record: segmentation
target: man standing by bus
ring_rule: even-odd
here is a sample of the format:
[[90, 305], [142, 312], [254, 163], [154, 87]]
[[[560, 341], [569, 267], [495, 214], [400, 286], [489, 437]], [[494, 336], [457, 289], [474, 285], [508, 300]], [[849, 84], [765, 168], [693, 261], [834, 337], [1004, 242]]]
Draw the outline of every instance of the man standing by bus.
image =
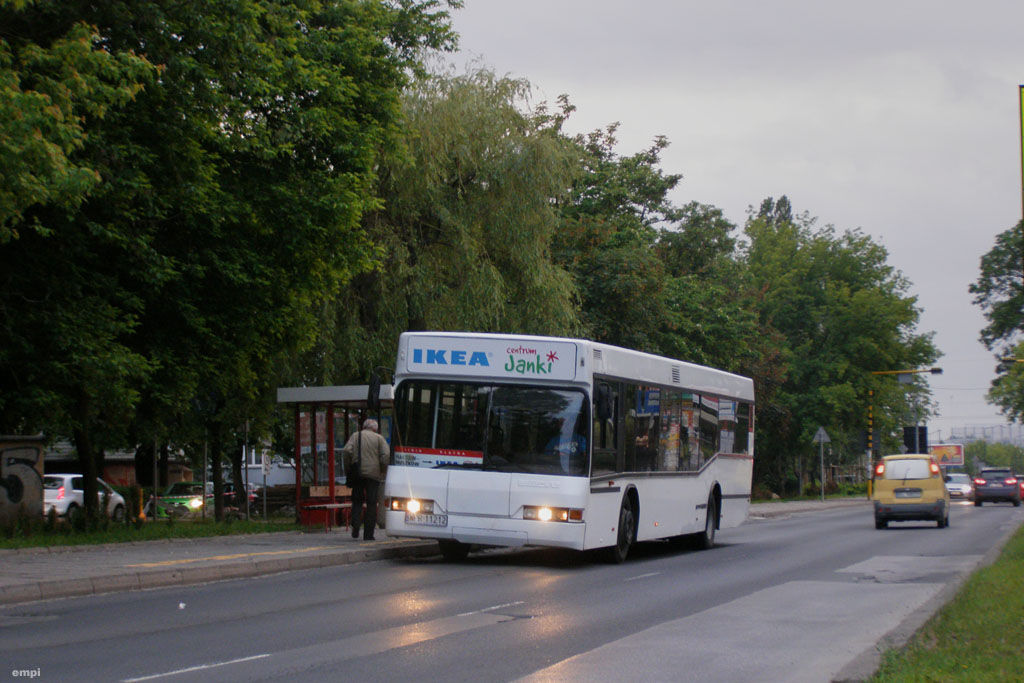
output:
[[[349, 485], [352, 489], [352, 537], [358, 539], [360, 526], [362, 522], [364, 540], [374, 540], [374, 532], [377, 520], [377, 505], [380, 485], [384, 478], [390, 455], [390, 448], [385, 439], [379, 433], [379, 425], [375, 419], [367, 419], [363, 424], [362, 430], [352, 435], [344, 447], [343, 456], [346, 473], [358, 474], [356, 477], [349, 476]], [[365, 501], [366, 505], [365, 517], [362, 509]]]

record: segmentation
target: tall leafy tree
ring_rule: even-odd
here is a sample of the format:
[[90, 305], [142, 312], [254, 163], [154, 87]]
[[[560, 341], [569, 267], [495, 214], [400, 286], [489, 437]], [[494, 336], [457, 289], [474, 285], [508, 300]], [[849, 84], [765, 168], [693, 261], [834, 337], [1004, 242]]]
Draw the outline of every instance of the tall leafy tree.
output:
[[381, 160], [379, 185], [382, 207], [366, 216], [365, 224], [383, 266], [354, 279], [325, 310], [326, 333], [305, 367], [318, 382], [363, 381], [374, 365], [392, 366], [399, 333], [409, 329], [488, 331], [545, 334], [572, 334], [577, 328], [573, 285], [567, 273], [552, 262], [548, 246], [559, 219], [553, 203], [568, 187], [572, 158], [559, 131], [563, 115], [529, 105], [529, 83], [478, 70], [464, 75], [439, 75], [419, 80], [402, 98], [407, 141], [404, 150], [388, 150]]
[[[1024, 358], [1024, 344], [1021, 339], [1024, 328], [1024, 219], [1012, 228], [997, 236], [995, 245], [982, 257], [979, 277], [968, 289], [975, 296], [974, 303], [980, 306], [988, 322], [981, 332], [981, 340], [988, 349], [996, 351], [998, 357]], [[989, 393], [989, 400], [999, 406], [1006, 415], [1016, 422], [1024, 418], [1024, 363], [1001, 363]]]
[[562, 205], [562, 221], [552, 243], [553, 259], [571, 273], [580, 293], [581, 318], [585, 335], [601, 341], [652, 352], [659, 351], [658, 330], [664, 326], [664, 267], [655, 250], [660, 224], [676, 219], [676, 209], [668, 198], [668, 192], [678, 184], [681, 175], [665, 174], [659, 167], [661, 153], [670, 143], [660, 136], [649, 148], [628, 156], [621, 156], [615, 151], [617, 123], [573, 139], [577, 152], [577, 171], [570, 196]]
[[718, 208], [693, 202], [675, 212], [676, 223], [660, 229], [655, 251], [664, 266], [664, 304], [666, 313], [658, 338], [661, 352], [669, 356], [746, 374], [753, 373], [759, 355], [756, 350], [757, 324], [748, 290], [743, 285], [743, 267], [737, 257], [737, 241], [732, 235], [735, 227]]
[[666, 174], [660, 167], [660, 154], [670, 143], [660, 136], [649, 148], [627, 156], [616, 153], [615, 125], [574, 139], [579, 154], [579, 169], [569, 201], [562, 207], [563, 221], [553, 243], [554, 258], [572, 273], [580, 292], [582, 318], [587, 335], [603, 341], [736, 371], [751, 369], [758, 355], [749, 351], [755, 325], [749, 298], [741, 285], [742, 266], [737, 260], [735, 228], [717, 208], [694, 202], [680, 208], [673, 204], [669, 195], [682, 179], [678, 174]]
[[1024, 331], [1024, 219], [1013, 227], [997, 236], [995, 244], [981, 259], [979, 275], [977, 281], [969, 286], [969, 292], [975, 296], [974, 303], [981, 307], [988, 323], [981, 333], [981, 341], [991, 350], [999, 344], [1012, 344]]
[[770, 400], [766, 410], [759, 411], [759, 478], [778, 485], [792, 474], [806, 471], [802, 461], [812, 455], [812, 438], [819, 426], [826, 426], [836, 447], [852, 441], [866, 425], [868, 391], [878, 386], [873, 399], [876, 425], [895, 427], [907, 409], [907, 399], [899, 389], [879, 383], [871, 372], [919, 367], [933, 362], [938, 355], [929, 335], [916, 332], [919, 311], [906, 279], [886, 263], [886, 250], [859, 231], [838, 232], [833, 226], [815, 227], [816, 221], [805, 214], [794, 216], [784, 197], [777, 203], [765, 205], [745, 226], [749, 242], [745, 258], [760, 325], [767, 338], [773, 335], [779, 344], [773, 355], [778, 366], [767, 376], [780, 383], [765, 388]]
[[90, 122], [101, 121], [110, 110], [125, 106], [158, 72], [154, 64], [128, 50], [113, 51], [101, 48], [98, 31], [84, 20], [58, 23], [45, 34], [25, 21], [25, 14], [17, 9], [41, 3], [0, 0], [0, 245], [12, 240], [24, 229], [46, 232], [47, 228], [36, 219], [25, 220], [26, 208], [49, 203], [73, 211], [102, 180], [94, 168], [73, 157], [84, 146]]
[[[137, 408], [135, 437], [150, 430], [157, 436], [191, 415], [190, 398], [219, 408], [204, 418], [211, 433], [222, 434], [264, 402], [281, 361], [309, 345], [315, 337], [320, 303], [374, 261], [376, 255], [361, 225], [362, 214], [377, 207], [373, 183], [378, 150], [396, 136], [400, 93], [424, 50], [449, 48], [454, 42], [444, 7], [460, 3], [369, 0], [308, 0], [286, 3], [253, 0], [167, 3], [134, 0], [92, 3], [45, 2], [4, 4], [1, 25], [14, 28], [6, 40], [19, 55], [53, 48], [54, 36], [70, 36], [78, 25], [92, 26], [88, 48], [132, 69], [127, 75], [101, 73], [135, 98], [104, 96], [105, 117], [83, 116], [81, 137], [66, 148], [70, 166], [88, 170], [97, 181], [79, 201], [12, 202], [11, 220], [43, 228], [3, 246], [4, 272], [19, 271], [5, 291], [3, 346], [24, 353], [1, 358], [5, 387], [21, 388], [56, 423], [73, 433], [84, 471], [94, 472], [97, 438], [128, 440], [126, 415]], [[148, 64], [158, 65], [159, 73], [148, 81], [136, 74]], [[30, 414], [25, 404], [8, 413], [8, 419]], [[116, 436], [103, 425], [121, 425]]]
[[142, 88], [155, 82], [158, 69], [130, 48], [106, 45], [99, 29], [81, 13], [49, 3], [4, 3], [0, 5], [0, 162], [0, 279], [0, 423], [6, 432], [59, 431], [75, 437], [81, 455], [88, 511], [96, 512], [96, 452], [102, 452], [102, 442], [122, 439], [141, 385], [153, 364], [126, 341], [138, 326], [141, 303], [136, 286], [147, 277], [130, 273], [132, 267], [145, 264], [148, 250], [128, 226], [97, 217], [75, 220], [84, 205], [100, 196], [104, 179], [90, 151], [99, 128], [135, 102]]

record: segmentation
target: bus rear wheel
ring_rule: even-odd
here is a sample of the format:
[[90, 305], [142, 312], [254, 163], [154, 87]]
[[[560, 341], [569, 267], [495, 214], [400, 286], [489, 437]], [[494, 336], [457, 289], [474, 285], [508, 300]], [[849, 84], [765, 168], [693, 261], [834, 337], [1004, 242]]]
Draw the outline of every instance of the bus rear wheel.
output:
[[715, 542], [715, 537], [717, 522], [717, 507], [714, 496], [712, 493], [709, 497], [706, 508], [706, 519], [704, 531], [697, 534], [697, 544], [698, 548], [704, 550], [712, 548]]
[[612, 563], [619, 564], [624, 562], [635, 539], [635, 517], [630, 499], [627, 495], [623, 500], [620, 510], [616, 544], [608, 549], [608, 558]]

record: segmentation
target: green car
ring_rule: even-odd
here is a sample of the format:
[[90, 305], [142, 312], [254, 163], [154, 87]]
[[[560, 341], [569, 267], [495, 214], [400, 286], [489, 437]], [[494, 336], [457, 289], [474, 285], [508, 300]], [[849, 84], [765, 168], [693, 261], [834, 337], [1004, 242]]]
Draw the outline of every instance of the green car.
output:
[[[171, 484], [157, 500], [156, 517], [181, 517], [200, 513], [206, 501], [213, 501], [213, 482], [207, 482], [205, 496], [203, 492], [203, 483], [194, 481], [184, 481]], [[147, 506], [147, 514], [150, 513], [151, 506]]]

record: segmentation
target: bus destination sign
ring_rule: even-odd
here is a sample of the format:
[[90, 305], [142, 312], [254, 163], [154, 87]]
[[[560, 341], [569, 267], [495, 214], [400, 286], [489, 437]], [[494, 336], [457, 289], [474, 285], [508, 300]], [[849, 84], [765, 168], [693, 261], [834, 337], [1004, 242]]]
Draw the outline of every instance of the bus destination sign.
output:
[[412, 337], [406, 362], [408, 373], [453, 374], [498, 378], [574, 380], [577, 361], [577, 345], [571, 342], [523, 340], [523, 341], [480, 338]]

